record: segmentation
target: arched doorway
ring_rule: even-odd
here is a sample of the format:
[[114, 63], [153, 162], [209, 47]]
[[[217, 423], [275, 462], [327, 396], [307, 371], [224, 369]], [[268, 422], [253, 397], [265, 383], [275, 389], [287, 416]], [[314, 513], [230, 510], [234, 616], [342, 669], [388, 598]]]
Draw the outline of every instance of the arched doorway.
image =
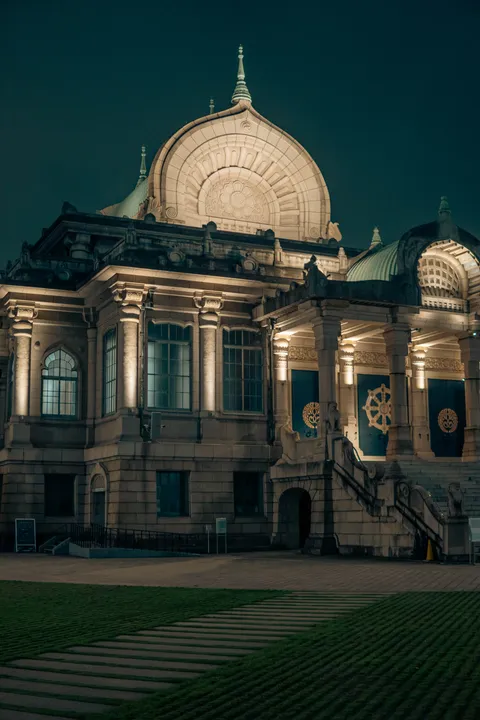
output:
[[281, 543], [292, 549], [297, 548], [303, 548], [310, 534], [311, 524], [311, 496], [306, 490], [299, 488], [290, 488], [282, 493], [279, 500], [279, 539]]
[[91, 485], [91, 496], [90, 505], [91, 509], [90, 516], [90, 523], [95, 525], [106, 526], [106, 494], [105, 479], [102, 475], [98, 474], [93, 477]]

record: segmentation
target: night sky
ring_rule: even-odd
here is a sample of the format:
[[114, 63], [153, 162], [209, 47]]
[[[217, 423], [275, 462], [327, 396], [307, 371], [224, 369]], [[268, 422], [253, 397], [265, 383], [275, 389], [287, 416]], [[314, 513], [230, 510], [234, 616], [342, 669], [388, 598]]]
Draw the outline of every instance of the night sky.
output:
[[344, 246], [367, 247], [374, 225], [378, 223], [384, 242], [391, 242], [411, 227], [435, 218], [441, 194], [448, 196], [455, 222], [480, 238], [479, 50], [480, 10], [479, 0], [323, 0], [288, 4], [276, 2], [145, 2], [4, 0], [2, 7], [0, 149], [0, 177], [2, 228], [0, 266], [17, 256], [23, 241], [34, 243], [59, 214], [65, 199], [82, 211], [92, 212], [123, 199], [137, 182], [141, 143], [147, 144], [149, 164], [161, 143], [187, 122], [208, 113], [209, 97], [214, 96], [217, 110], [228, 108], [235, 83], [237, 44], [244, 44], [247, 83], [256, 109], [303, 144], [319, 165], [330, 191], [333, 221], [339, 222]]

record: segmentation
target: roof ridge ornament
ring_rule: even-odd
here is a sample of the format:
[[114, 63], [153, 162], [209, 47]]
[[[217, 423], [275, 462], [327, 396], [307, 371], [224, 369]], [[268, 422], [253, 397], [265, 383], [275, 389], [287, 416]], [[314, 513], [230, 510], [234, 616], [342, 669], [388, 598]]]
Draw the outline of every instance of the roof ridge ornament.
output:
[[137, 186], [146, 179], [147, 175], [146, 166], [146, 146], [142, 144], [141, 151], [141, 155], [140, 172], [139, 177], [137, 182]]
[[441, 199], [439, 209], [438, 211], [440, 215], [441, 214], [446, 213], [451, 214], [451, 210], [449, 204], [448, 199], [446, 196], [442, 196]]
[[383, 242], [381, 237], [380, 234], [378, 226], [374, 226], [373, 233], [370, 247], [374, 247], [383, 245]]
[[234, 92], [232, 96], [232, 104], [236, 104], [240, 102], [246, 102], [250, 103], [253, 101], [245, 81], [245, 73], [243, 61], [244, 56], [243, 53], [243, 46], [239, 44], [238, 57], [238, 62], [237, 81]]
[[214, 98], [210, 98], [209, 107], [209, 114], [214, 114], [215, 110]]

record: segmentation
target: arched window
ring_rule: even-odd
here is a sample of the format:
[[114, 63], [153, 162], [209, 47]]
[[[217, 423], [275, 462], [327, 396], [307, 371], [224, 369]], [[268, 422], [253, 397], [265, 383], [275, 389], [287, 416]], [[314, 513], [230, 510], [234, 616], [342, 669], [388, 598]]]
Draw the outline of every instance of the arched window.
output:
[[253, 331], [241, 330], [225, 330], [223, 332], [223, 390], [224, 410], [230, 411], [263, 412], [263, 358], [261, 333]]
[[63, 349], [58, 349], [48, 355], [45, 360], [42, 372], [42, 397], [41, 412], [42, 416], [63, 417], [77, 417], [77, 394], [78, 372], [76, 368], [76, 363], [73, 357]]
[[103, 415], [111, 414], [116, 412], [117, 388], [117, 335], [116, 328], [112, 328], [103, 335], [103, 399], [102, 403], [103, 407]]
[[183, 327], [172, 324], [159, 324], [150, 322], [148, 328], [148, 407], [154, 409], [191, 410], [191, 378], [192, 336], [191, 327]]

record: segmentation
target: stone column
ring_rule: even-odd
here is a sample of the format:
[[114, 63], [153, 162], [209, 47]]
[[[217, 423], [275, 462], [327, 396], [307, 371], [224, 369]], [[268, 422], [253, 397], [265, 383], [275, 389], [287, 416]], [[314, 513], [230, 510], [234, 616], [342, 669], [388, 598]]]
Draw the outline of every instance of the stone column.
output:
[[465, 388], [466, 423], [464, 434], [463, 459], [470, 461], [475, 461], [480, 459], [480, 335], [469, 334], [468, 336], [460, 337], [459, 342], [461, 357], [464, 366]]
[[10, 316], [13, 320], [12, 329], [14, 340], [14, 382], [12, 412], [13, 416], [17, 417], [25, 417], [29, 415], [30, 385], [31, 341], [32, 336], [33, 320], [37, 315], [37, 311], [32, 307], [16, 306], [10, 309]]
[[425, 361], [427, 349], [420, 346], [412, 346], [410, 353], [410, 361], [412, 369], [412, 389], [411, 387], [412, 408], [413, 449], [416, 455], [427, 458], [434, 457], [433, 453], [430, 446], [427, 404], [427, 399], [425, 373]]
[[356, 430], [355, 398], [354, 375], [354, 359], [355, 347], [353, 343], [346, 341], [342, 341], [339, 350], [340, 371], [339, 384], [339, 409], [341, 416], [341, 424], [344, 432], [354, 443]]
[[274, 370], [274, 405], [275, 433], [276, 439], [280, 439], [280, 429], [288, 422], [289, 416], [289, 404], [288, 391], [289, 387], [288, 378], [288, 355], [290, 338], [286, 337], [279, 337], [275, 336], [273, 340]]
[[319, 436], [324, 434], [325, 421], [327, 419], [330, 403], [337, 402], [336, 391], [336, 352], [338, 348], [338, 340], [340, 333], [340, 318], [335, 315], [331, 315], [324, 313], [316, 318], [313, 322], [313, 328], [315, 339], [315, 346], [318, 360], [319, 382], [319, 399], [320, 411]]
[[138, 410], [138, 340], [140, 316], [144, 293], [143, 289], [136, 289], [124, 288], [115, 292], [115, 300], [119, 304], [120, 314], [120, 335], [119, 339], [121, 364], [121, 368], [119, 388], [119, 408], [130, 412]]
[[214, 413], [216, 409], [216, 339], [220, 316], [218, 312], [223, 308], [223, 301], [221, 297], [210, 296], [194, 297], [194, 303], [199, 310], [200, 348], [200, 375], [201, 379], [200, 394], [200, 406], [202, 414], [209, 415]]
[[406, 359], [410, 338], [410, 329], [408, 325], [403, 323], [397, 323], [385, 327], [384, 336], [389, 365], [391, 404], [391, 421], [387, 451], [387, 458], [392, 459], [400, 455], [413, 455], [413, 449], [410, 428], [408, 423], [406, 377]]

